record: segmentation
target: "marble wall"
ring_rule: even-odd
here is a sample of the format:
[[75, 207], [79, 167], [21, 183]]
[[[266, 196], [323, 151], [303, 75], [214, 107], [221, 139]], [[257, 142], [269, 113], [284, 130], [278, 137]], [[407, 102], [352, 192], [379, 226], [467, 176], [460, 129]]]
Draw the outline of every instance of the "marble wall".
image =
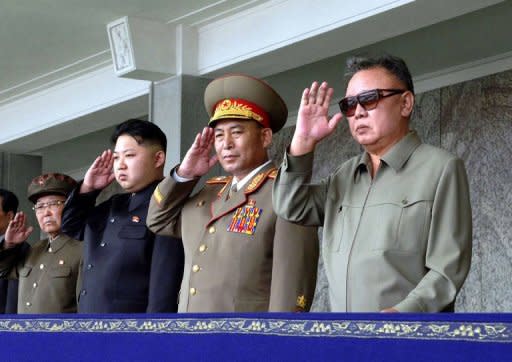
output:
[[[512, 70], [417, 95], [416, 104], [411, 127], [417, 130], [424, 142], [441, 147], [461, 157], [465, 162], [469, 178], [473, 216], [473, 258], [470, 273], [457, 299], [456, 312], [512, 312], [512, 197], [512, 169], [507, 165], [512, 159]], [[346, 122], [343, 122], [332, 136], [320, 144], [315, 154], [314, 178], [318, 180], [332, 172], [339, 164], [360, 152], [360, 146], [351, 138]], [[322, 262], [319, 266], [317, 289], [313, 306], [314, 311], [328, 311], [327, 285]], [[275, 135], [270, 154], [276, 163], [280, 163], [285, 147], [289, 144], [294, 129], [290, 126]]]

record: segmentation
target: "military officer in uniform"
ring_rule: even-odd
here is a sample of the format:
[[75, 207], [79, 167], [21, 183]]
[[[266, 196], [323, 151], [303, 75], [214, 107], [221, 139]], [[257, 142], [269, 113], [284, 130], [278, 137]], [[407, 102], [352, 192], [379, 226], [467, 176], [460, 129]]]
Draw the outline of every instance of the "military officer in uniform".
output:
[[18, 212], [10, 223], [1, 244], [0, 257], [0, 277], [5, 278], [19, 279], [18, 313], [22, 314], [27, 313], [33, 314], [44, 313], [74, 313], [77, 309], [76, 297], [77, 283], [82, 252], [82, 243], [61, 233], [61, 217], [66, 197], [77, 183], [69, 176], [57, 173], [50, 173], [34, 178], [28, 188], [28, 199], [34, 203], [34, 208], [40, 228], [49, 236], [31, 246], [25, 241], [34, 229], [26, 224], [26, 215], [22, 212]]
[[[83, 180], [70, 194], [63, 213], [63, 231], [84, 242], [82, 285], [79, 296], [78, 313], [150, 313], [173, 312], [177, 310], [178, 293], [183, 271], [183, 248], [181, 240], [153, 234], [146, 226], [146, 217], [150, 198], [158, 182], [162, 180], [167, 142], [166, 137], [159, 127], [148, 121], [134, 119], [123, 122], [116, 127], [111, 140], [115, 147], [114, 151], [107, 150], [97, 157], [88, 170]], [[115, 179], [125, 192], [114, 196], [96, 206], [96, 197]]]
[[[271, 191], [277, 169], [268, 158], [267, 149], [271, 145], [272, 134], [282, 128], [287, 118], [287, 108], [283, 100], [267, 83], [245, 75], [229, 75], [213, 80], [206, 88], [204, 98], [206, 109], [211, 118], [207, 126], [198, 135], [182, 161], [156, 188], [151, 200], [147, 221], [149, 228], [158, 234], [182, 237], [185, 250], [185, 267], [179, 302], [179, 312], [223, 312], [308, 311], [311, 305], [316, 281], [318, 250], [317, 229], [295, 225], [277, 217], [272, 208]], [[218, 161], [228, 176], [211, 178], [197, 194], [191, 194], [200, 179]], [[216, 153], [213, 157], [209, 155], [214, 146]]]

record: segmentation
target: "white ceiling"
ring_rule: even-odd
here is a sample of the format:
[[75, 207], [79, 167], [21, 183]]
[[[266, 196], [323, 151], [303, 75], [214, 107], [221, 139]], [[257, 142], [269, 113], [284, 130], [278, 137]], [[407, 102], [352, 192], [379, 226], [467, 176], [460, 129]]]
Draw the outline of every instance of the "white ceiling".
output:
[[[419, 88], [424, 90], [512, 68], [512, 43], [511, 38], [512, 0], [319, 0], [187, 0], [0, 0], [0, 124], [4, 125], [0, 150], [25, 153], [105, 127], [105, 119], [115, 124], [129, 115], [136, 116], [147, 114], [147, 92], [119, 102], [97, 102], [97, 108], [83, 106], [79, 111], [59, 114], [61, 94], [55, 91], [52, 105], [42, 109], [52, 97], [29, 97], [44, 94], [54, 86], [91, 77], [101, 79], [106, 84], [115, 83], [106, 28], [106, 24], [125, 16], [135, 16], [176, 25], [190, 26], [198, 33], [197, 75], [210, 77], [225, 72], [242, 72], [269, 78], [284, 96], [303, 86], [306, 68], [322, 77], [321, 71], [341, 73], [342, 58], [355, 51], [385, 51], [405, 56], [414, 75], [421, 81]], [[18, 127], [20, 110], [31, 108], [29, 119], [38, 124]], [[78, 104], [82, 101], [68, 97], [66, 102]], [[216, 45], [219, 38], [228, 40], [220, 46]], [[338, 79], [338, 75], [325, 74], [326, 78]], [[298, 72], [292, 69], [312, 64]]]
[[111, 63], [111, 57], [105, 24], [124, 16], [137, 16], [169, 23], [178, 23], [188, 25], [203, 24], [263, 2], [258, 0], [138, 0], [0, 0], [0, 104], [33, 91], [40, 87], [47, 87], [53, 84], [101, 67]]

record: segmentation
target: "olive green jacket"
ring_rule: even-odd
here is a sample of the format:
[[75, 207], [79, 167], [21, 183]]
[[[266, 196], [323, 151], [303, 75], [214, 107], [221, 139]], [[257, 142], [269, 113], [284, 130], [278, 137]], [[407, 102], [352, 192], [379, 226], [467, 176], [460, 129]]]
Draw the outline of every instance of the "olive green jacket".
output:
[[27, 242], [14, 248], [0, 251], [0, 278], [19, 279], [18, 314], [65, 313], [74, 313], [77, 309], [77, 283], [79, 275], [79, 269], [82, 253], [82, 243], [61, 233], [57, 238], [53, 240], [50, 247], [47, 239], [38, 241], [31, 247]]
[[320, 184], [310, 184], [312, 171], [313, 153], [297, 157], [286, 155], [274, 185], [274, 207], [277, 214], [288, 220], [306, 225], [323, 226], [322, 252], [329, 286], [330, 303], [333, 311], [350, 312], [374, 312], [391, 307], [406, 312], [433, 312], [453, 309], [453, 304], [470, 268], [472, 241], [472, 218], [467, 177], [463, 162], [456, 157], [438, 148], [421, 143], [416, 133], [412, 131], [388, 151], [381, 159], [381, 165], [373, 180], [369, 172], [369, 157], [366, 153], [348, 160]]

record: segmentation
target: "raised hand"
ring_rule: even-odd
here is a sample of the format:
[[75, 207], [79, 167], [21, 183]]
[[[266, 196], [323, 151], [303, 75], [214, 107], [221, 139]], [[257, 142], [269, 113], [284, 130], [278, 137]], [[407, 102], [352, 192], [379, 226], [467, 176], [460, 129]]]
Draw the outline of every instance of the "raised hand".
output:
[[84, 180], [82, 184], [80, 189], [80, 193], [85, 193], [90, 192], [96, 190], [101, 190], [110, 184], [115, 178], [113, 171], [113, 167], [114, 159], [112, 151], [109, 149], [104, 151], [101, 155], [97, 157], [88, 170], [85, 175]]
[[9, 223], [4, 237], [4, 248], [9, 249], [14, 247], [24, 242], [29, 236], [33, 230], [32, 226], [27, 227], [26, 222], [26, 217], [24, 213], [20, 211], [15, 216]]
[[200, 177], [206, 174], [214, 165], [217, 161], [217, 155], [210, 156], [214, 141], [214, 130], [209, 127], [205, 127], [202, 132], [197, 134], [193, 143], [187, 152], [182, 162], [176, 172], [181, 177], [188, 178], [190, 179]]
[[319, 85], [316, 81], [312, 83], [311, 88], [306, 88], [302, 95], [296, 126], [290, 147], [290, 154], [297, 156], [305, 154], [313, 151], [317, 143], [329, 135], [333, 133], [336, 127], [342, 118], [342, 114], [339, 112], [329, 119], [328, 112], [330, 102], [334, 92], [333, 88], [328, 87], [328, 83], [324, 81]]

